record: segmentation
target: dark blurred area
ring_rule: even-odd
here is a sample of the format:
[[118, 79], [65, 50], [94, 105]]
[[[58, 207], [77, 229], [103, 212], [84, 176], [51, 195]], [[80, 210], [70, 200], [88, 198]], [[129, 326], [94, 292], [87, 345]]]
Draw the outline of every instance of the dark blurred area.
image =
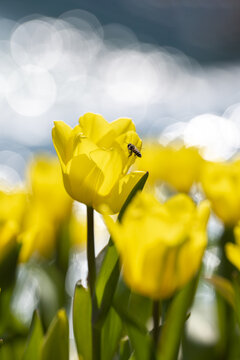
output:
[[100, 1], [94, 0], [87, 1], [81, 0], [59, 1], [53, 0], [50, 2], [45, 0], [40, 2], [30, 0], [18, 1], [1, 0], [0, 5], [0, 15], [15, 20], [35, 13], [55, 17], [66, 11], [78, 8], [86, 10], [94, 14], [100, 21], [104, 25], [111, 23], [119, 23], [125, 25], [135, 32], [140, 41], [151, 43], [162, 46], [174, 47], [184, 52], [185, 54], [194, 58], [201, 62], [237, 61], [240, 56], [240, 2], [233, 0], [214, 0], [210, 1], [204, 0], [193, 1], [183, 0], [178, 1], [160, 0], [143, 0], [139, 1], [133, 0], [114, 1], [104, 0]]

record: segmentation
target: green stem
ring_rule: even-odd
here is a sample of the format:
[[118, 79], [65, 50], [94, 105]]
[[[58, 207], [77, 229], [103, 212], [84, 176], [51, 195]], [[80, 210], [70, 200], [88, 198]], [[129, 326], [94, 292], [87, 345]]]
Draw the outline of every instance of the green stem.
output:
[[160, 312], [160, 302], [158, 301], [153, 301], [153, 308], [152, 312], [153, 322], [153, 330], [152, 332], [153, 336], [153, 340], [156, 350], [157, 348], [159, 338], [159, 334], [160, 326], [159, 328]]
[[[217, 308], [218, 320], [219, 336], [219, 340], [217, 346], [217, 352], [219, 355], [219, 359], [230, 359], [230, 355], [233, 348], [233, 342], [235, 330], [234, 317], [233, 310], [227, 302], [217, 293]], [[233, 228], [228, 228], [226, 227], [222, 236], [220, 240], [219, 246], [221, 262], [218, 270], [218, 274], [223, 277], [229, 280], [232, 280], [232, 274], [234, 270], [234, 266], [230, 263], [226, 256], [224, 248], [226, 243], [230, 242], [234, 242], [234, 237]]]
[[96, 273], [95, 255], [94, 236], [94, 211], [92, 207], [87, 206], [87, 251], [88, 271], [88, 280], [91, 296], [92, 298], [93, 296], [95, 287]]
[[88, 282], [91, 296], [92, 306], [92, 360], [101, 360], [101, 330], [96, 327], [94, 323], [94, 317], [97, 310], [97, 304], [95, 292], [96, 272], [95, 252], [94, 235], [94, 211], [92, 207], [87, 206], [87, 250], [88, 272]]

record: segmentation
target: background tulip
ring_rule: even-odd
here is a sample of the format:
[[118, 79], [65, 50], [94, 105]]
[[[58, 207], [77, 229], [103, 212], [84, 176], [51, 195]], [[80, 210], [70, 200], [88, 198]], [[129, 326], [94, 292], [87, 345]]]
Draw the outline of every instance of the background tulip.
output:
[[159, 203], [153, 196], [149, 194], [139, 193], [129, 206], [125, 213], [121, 223], [114, 223], [111, 218], [105, 217], [107, 225], [119, 252], [123, 267], [123, 277], [132, 290], [155, 299], [166, 298], [172, 295], [175, 291], [183, 286], [192, 278], [199, 268], [204, 250], [207, 244], [206, 227], [209, 214], [209, 202], [202, 202], [197, 208], [187, 195], [180, 194], [173, 197], [164, 204]]
[[194, 183], [198, 181], [203, 160], [200, 155], [198, 149], [193, 147], [188, 147], [177, 144], [172, 144], [165, 147], [156, 142], [156, 141], [148, 141], [144, 142], [144, 146], [142, 159], [136, 163], [137, 167], [142, 170], [148, 170], [150, 175], [149, 179], [152, 184], [164, 182], [166, 183], [175, 190], [188, 193]]
[[201, 183], [204, 191], [207, 198], [211, 201], [213, 210], [218, 217], [228, 226], [232, 226], [236, 224], [240, 218], [240, 160], [236, 160], [229, 162], [221, 163], [217, 163], [209, 162], [204, 165], [201, 178]]

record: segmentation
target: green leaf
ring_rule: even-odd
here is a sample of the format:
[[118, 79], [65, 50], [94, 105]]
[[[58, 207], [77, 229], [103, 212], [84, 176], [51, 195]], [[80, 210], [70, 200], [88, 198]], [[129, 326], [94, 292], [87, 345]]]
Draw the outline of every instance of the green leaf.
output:
[[215, 287], [216, 291], [218, 291], [221, 296], [233, 307], [235, 307], [235, 300], [234, 289], [230, 281], [227, 279], [217, 275], [214, 275], [210, 278], [205, 279], [212, 285]]
[[37, 311], [35, 311], [33, 315], [33, 317], [31, 325], [29, 334], [28, 339], [22, 360], [33, 360], [31, 359], [39, 360], [40, 358], [40, 352], [41, 344], [43, 337], [43, 330], [41, 322], [39, 315]]
[[121, 341], [120, 345], [119, 356], [119, 360], [129, 360], [132, 353], [132, 352], [129, 341], [128, 339], [125, 339]]
[[60, 360], [69, 360], [69, 329], [67, 316], [65, 310], [60, 309], [50, 325], [46, 335], [42, 344], [41, 360], [51, 360], [55, 359]]
[[17, 263], [19, 252], [20, 252], [21, 244], [15, 242], [7, 254], [5, 255], [0, 264], [0, 288], [4, 289], [10, 286], [13, 282], [15, 278], [16, 272]]
[[[119, 264], [119, 257], [115, 246], [110, 238], [108, 246], [106, 252], [105, 256], [102, 262], [102, 265], [99, 272], [96, 283], [96, 294], [97, 302], [99, 309], [96, 321], [103, 321], [107, 313], [111, 306], [114, 293], [116, 288], [120, 273]], [[127, 207], [130, 203], [138, 191], [142, 190], [148, 177], [148, 172], [146, 172], [135, 186], [130, 193], [121, 210], [118, 217], [118, 221], [122, 222], [121, 220]]]
[[22, 360], [23, 355], [24, 351], [25, 343], [25, 339], [22, 337], [15, 336], [9, 341], [3, 341], [3, 342], [0, 346], [0, 359], [3, 360]]
[[84, 360], [92, 360], [92, 341], [91, 320], [91, 316], [92, 312], [91, 307], [91, 299], [89, 291], [82, 286], [79, 281], [76, 285], [73, 306], [73, 327], [74, 333], [78, 354], [78, 355], [83, 357]]
[[125, 324], [132, 348], [134, 349], [134, 358], [137, 360], [147, 360], [151, 359], [152, 355], [152, 340], [148, 333], [142, 331], [138, 328], [128, 323], [125, 323]]
[[128, 197], [122, 207], [119, 213], [118, 217], [118, 221], [121, 222], [123, 216], [127, 208], [138, 191], [140, 191], [143, 189], [148, 177], [149, 173], [147, 172], [146, 172], [134, 187], [131, 191]]
[[146, 332], [146, 323], [151, 315], [152, 307], [152, 301], [148, 298], [142, 296], [138, 294], [134, 293], [129, 289], [121, 278], [118, 283], [118, 285], [114, 297], [113, 302], [113, 306], [124, 321], [138, 328], [143, 332]]
[[160, 340], [158, 350], [157, 356], [157, 360], [175, 360], [178, 358], [179, 348], [181, 340], [188, 311], [192, 303], [195, 294], [198, 281], [198, 276], [195, 276], [187, 285], [174, 296], [172, 301], [169, 307], [167, 312], [166, 321], [162, 328]]
[[236, 319], [238, 323], [239, 327], [240, 325], [240, 283], [239, 274], [236, 272], [235, 271], [233, 278], [233, 287], [234, 291], [235, 309]]
[[62, 223], [58, 232], [57, 240], [56, 245], [57, 243], [56, 250], [56, 261], [57, 265], [64, 275], [66, 274], [68, 268], [69, 258], [70, 246], [71, 246], [70, 242], [69, 223], [69, 218], [68, 220]]
[[101, 350], [101, 359], [108, 360], [112, 360], [116, 351], [121, 337], [122, 331], [122, 323], [121, 319], [118, 315], [113, 308], [111, 308], [107, 316], [102, 329]]

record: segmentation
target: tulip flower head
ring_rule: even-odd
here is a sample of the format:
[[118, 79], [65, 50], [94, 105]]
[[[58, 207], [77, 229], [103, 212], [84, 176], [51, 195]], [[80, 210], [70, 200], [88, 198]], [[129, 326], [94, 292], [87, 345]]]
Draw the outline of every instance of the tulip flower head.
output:
[[0, 211], [0, 264], [5, 256], [10, 253], [12, 249], [16, 246], [17, 242], [17, 238], [21, 230], [23, 219], [26, 209], [27, 201], [27, 197], [26, 193], [22, 191], [16, 190], [17, 191], [8, 192], [0, 191], [0, 204], [1, 202]]
[[61, 168], [57, 157], [47, 154], [42, 154], [35, 157], [28, 167], [28, 185], [31, 195], [31, 203], [38, 208], [42, 207], [45, 213], [47, 213], [46, 217], [51, 218], [54, 222], [59, 223], [70, 216], [72, 205], [72, 200], [66, 192], [61, 178]]
[[223, 163], [206, 163], [203, 168], [201, 180], [202, 186], [207, 198], [211, 201], [212, 208], [216, 215], [223, 221], [225, 225], [232, 226], [236, 224], [240, 218], [240, 160], [235, 160], [235, 161]]
[[109, 124], [102, 116], [96, 114], [88, 113], [79, 118], [79, 124], [73, 128], [73, 129], [62, 121], [56, 121], [52, 132], [53, 142], [61, 164], [64, 184], [66, 190], [71, 197], [76, 200], [94, 208], [98, 211], [102, 212], [117, 213], [121, 208], [128, 195], [139, 179], [143, 176], [144, 172], [136, 172], [128, 173], [129, 168], [135, 161], [136, 155], [129, 153], [128, 144], [132, 143], [140, 152], [142, 143], [135, 130], [135, 126], [131, 120], [126, 118], [120, 118]]
[[138, 193], [125, 211], [121, 223], [117, 222], [115, 224], [110, 217], [105, 216], [106, 223], [118, 250], [123, 267], [123, 277], [130, 288], [134, 291], [154, 299], [161, 299], [170, 297], [177, 290], [184, 286], [196, 273], [200, 266], [202, 257], [207, 243], [206, 228], [209, 215], [209, 204], [206, 200], [196, 207], [191, 198], [183, 194], [179, 194], [173, 197], [163, 204], [159, 203], [152, 194]]
[[187, 147], [183, 145], [180, 146], [174, 143], [165, 147], [154, 141], [147, 141], [142, 152], [142, 160], [137, 162], [138, 169], [149, 171], [149, 180], [153, 185], [160, 182], [164, 182], [177, 191], [188, 193], [192, 187], [193, 183], [198, 181], [199, 176], [203, 160], [200, 155], [198, 149], [193, 147]]

